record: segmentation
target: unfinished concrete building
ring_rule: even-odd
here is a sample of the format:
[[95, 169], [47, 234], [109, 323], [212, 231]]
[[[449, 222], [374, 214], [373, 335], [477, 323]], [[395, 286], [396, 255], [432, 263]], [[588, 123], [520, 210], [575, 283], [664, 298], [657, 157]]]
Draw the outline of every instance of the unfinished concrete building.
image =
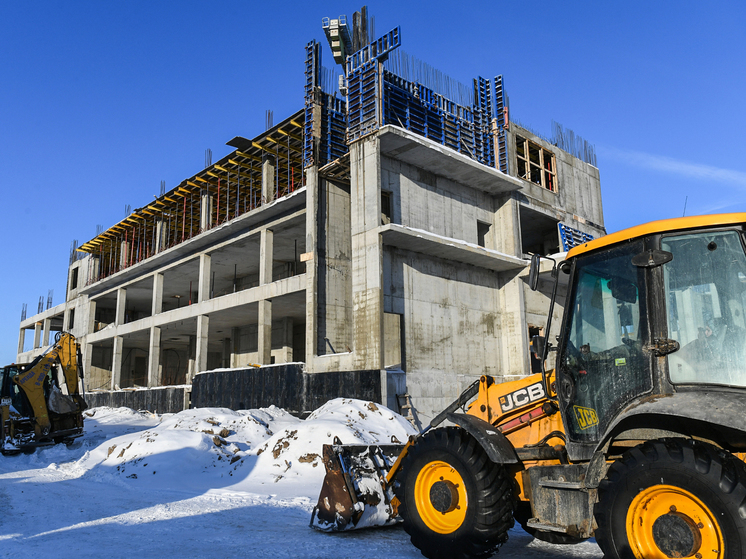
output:
[[306, 47], [305, 102], [297, 112], [253, 138], [235, 137], [227, 143], [234, 150], [81, 245], [69, 268], [66, 302], [21, 321], [18, 362], [27, 362], [42, 351], [52, 331], [69, 330], [81, 341], [87, 374], [86, 391], [181, 385], [189, 386], [197, 373], [222, 368], [270, 370], [269, 365], [291, 363], [306, 375], [322, 375], [337, 371], [375, 371], [381, 401], [396, 409], [408, 393], [416, 418], [424, 424], [482, 373], [509, 379], [532, 371], [528, 337], [544, 327], [548, 305], [546, 296], [526, 289], [528, 253], [554, 254], [604, 233], [599, 175], [592, 149], [557, 126], [551, 142], [510, 121], [501, 75], [491, 80], [477, 78], [469, 89], [400, 53], [399, 27], [369, 43], [365, 18], [357, 14], [354, 30], [343, 18], [322, 22], [334, 57], [343, 67], [338, 73], [321, 67], [321, 44], [312, 40]]

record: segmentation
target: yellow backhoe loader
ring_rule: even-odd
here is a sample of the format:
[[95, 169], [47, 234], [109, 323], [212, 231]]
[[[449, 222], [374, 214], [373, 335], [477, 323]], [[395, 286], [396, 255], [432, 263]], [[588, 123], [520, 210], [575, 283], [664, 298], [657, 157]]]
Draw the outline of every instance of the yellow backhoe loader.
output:
[[87, 407], [81, 389], [83, 374], [79, 345], [74, 336], [68, 333], [59, 333], [55, 342], [45, 353], [27, 365], [10, 365], [0, 369], [0, 453], [9, 454], [30, 450], [38, 446], [72, 441], [83, 434], [83, 412]]
[[[603, 237], [573, 248], [562, 262], [551, 265], [552, 307], [560, 285], [567, 285], [564, 314], [555, 345], [535, 336], [531, 347], [544, 364], [550, 351], [556, 352], [553, 369], [501, 384], [484, 375], [405, 446], [373, 447], [330, 445], [323, 448], [327, 474], [310, 525], [329, 532], [401, 521], [415, 546], [428, 558], [473, 558], [490, 556], [506, 539], [515, 519], [533, 536], [550, 542], [573, 544], [594, 536], [608, 559], [661, 559], [675, 557], [734, 559], [746, 556], [746, 213], [679, 218], [649, 223]], [[541, 257], [534, 255], [527, 280], [533, 290], [541, 280]], [[453, 426], [439, 426], [447, 419]]]

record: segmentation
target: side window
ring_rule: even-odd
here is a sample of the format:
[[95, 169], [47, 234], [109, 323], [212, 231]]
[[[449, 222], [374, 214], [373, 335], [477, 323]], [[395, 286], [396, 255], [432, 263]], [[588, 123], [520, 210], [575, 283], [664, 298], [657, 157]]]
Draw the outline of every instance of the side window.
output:
[[662, 249], [673, 253], [673, 259], [664, 266], [664, 274], [669, 338], [679, 341], [680, 349], [668, 356], [669, 377], [673, 384], [688, 384], [695, 383], [746, 386], [745, 362], [746, 354], [746, 325], [743, 318], [746, 308], [746, 259], [740, 235], [735, 231], [719, 231], [667, 237], [663, 239]]

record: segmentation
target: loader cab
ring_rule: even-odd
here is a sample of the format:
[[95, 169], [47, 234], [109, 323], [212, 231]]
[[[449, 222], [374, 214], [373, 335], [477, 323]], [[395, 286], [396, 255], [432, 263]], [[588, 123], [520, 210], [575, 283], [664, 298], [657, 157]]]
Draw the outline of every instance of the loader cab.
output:
[[626, 413], [634, 403], [654, 400], [656, 396], [696, 390], [742, 391], [746, 384], [746, 257], [743, 228], [740, 224], [730, 228], [654, 231], [647, 235], [568, 255], [571, 277], [557, 360], [557, 393], [568, 438], [568, 452], [579, 456], [591, 451], [622, 412]]
[[29, 417], [32, 413], [31, 407], [26, 396], [18, 385], [14, 383], [12, 379], [25, 369], [25, 366], [13, 364], [0, 369], [0, 395], [3, 401], [9, 401], [11, 410], [23, 417]]

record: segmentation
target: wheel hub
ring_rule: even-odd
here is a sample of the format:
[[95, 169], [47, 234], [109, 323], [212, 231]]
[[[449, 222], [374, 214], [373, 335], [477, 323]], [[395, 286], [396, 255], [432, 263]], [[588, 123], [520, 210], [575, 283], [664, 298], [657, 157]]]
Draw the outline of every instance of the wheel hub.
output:
[[652, 531], [653, 540], [659, 549], [668, 557], [691, 557], [701, 547], [702, 539], [700, 531], [696, 524], [689, 517], [676, 512], [672, 512], [658, 517], [653, 524]]
[[464, 481], [459, 472], [449, 463], [437, 459], [424, 465], [418, 474], [414, 486], [414, 496], [419, 516], [427, 527], [439, 534], [451, 534], [460, 528], [465, 519], [468, 502]]
[[456, 486], [449, 480], [435, 482], [430, 490], [430, 500], [433, 507], [440, 513], [445, 514], [452, 511], [457, 508], [459, 501], [458, 492]]

